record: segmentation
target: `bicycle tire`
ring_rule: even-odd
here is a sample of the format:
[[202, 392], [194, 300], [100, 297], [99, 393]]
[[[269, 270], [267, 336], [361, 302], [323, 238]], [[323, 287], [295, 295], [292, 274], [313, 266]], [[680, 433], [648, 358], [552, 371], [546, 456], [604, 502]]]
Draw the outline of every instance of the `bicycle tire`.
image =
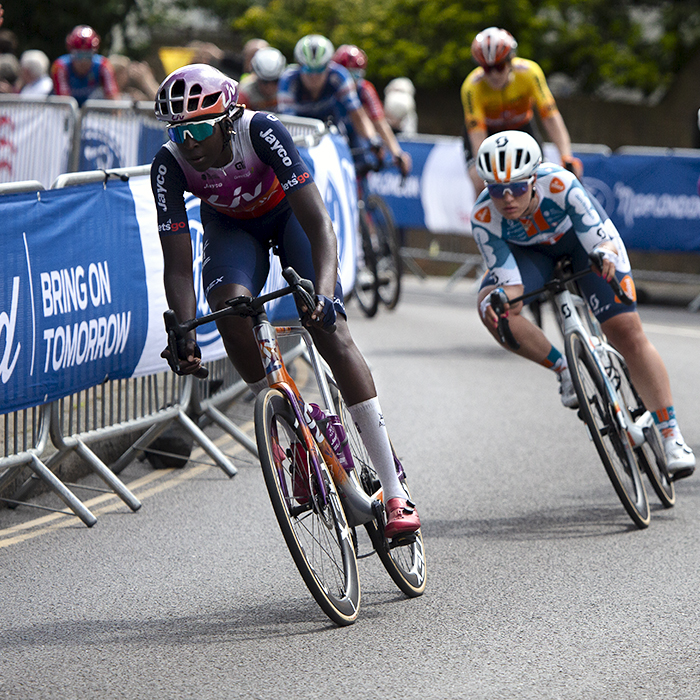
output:
[[352, 624], [358, 616], [361, 595], [356, 556], [347, 520], [332, 478], [321, 456], [317, 454], [328, 499], [324, 506], [314, 469], [308, 469], [311, 464], [295, 414], [286, 396], [276, 389], [269, 389], [257, 396], [255, 408], [256, 438], [265, 481], [275, 514], [292, 557], [308, 589], [325, 614], [340, 627]]
[[377, 240], [376, 256], [377, 260], [378, 286], [379, 297], [389, 310], [396, 308], [401, 294], [402, 264], [400, 245], [392, 213], [382, 197], [372, 193], [366, 198], [365, 209], [374, 226]]
[[[639, 447], [635, 448], [639, 463], [646, 475], [662, 505], [666, 508], [674, 507], [675, 501], [675, 487], [667, 472], [664, 452], [657, 426], [653, 425], [644, 430], [647, 440]], [[613, 353], [608, 353], [609, 364], [606, 368], [609, 377], [618, 390], [633, 418], [636, 419], [645, 413], [646, 409], [631, 380], [627, 366], [623, 359]]]
[[379, 282], [376, 253], [372, 242], [370, 224], [364, 208], [359, 208], [359, 225], [362, 250], [362, 257], [358, 259], [358, 263], [353, 291], [362, 312], [369, 318], [374, 317], [378, 311], [380, 299], [379, 294]]
[[[424, 592], [426, 583], [426, 566], [424, 545], [421, 531], [416, 532], [415, 540], [392, 547], [383, 536], [374, 520], [364, 525], [374, 548], [388, 574], [400, 590], [409, 597], [418, 597]], [[344, 426], [353, 458], [357, 476], [365, 491], [370, 495], [376, 492], [380, 487], [380, 483], [363, 442], [344, 401], [336, 387], [332, 385], [332, 390], [337, 412]], [[410, 500], [410, 494], [404, 475], [402, 484]]]
[[635, 454], [626, 432], [622, 430], [616, 418], [616, 413], [608, 395], [603, 378], [586, 341], [577, 331], [566, 337], [565, 348], [572, 379], [579, 401], [579, 416], [583, 419], [587, 426], [600, 458], [619, 498], [626, 511], [637, 527], [641, 529], [648, 527], [651, 517], [648, 499]]

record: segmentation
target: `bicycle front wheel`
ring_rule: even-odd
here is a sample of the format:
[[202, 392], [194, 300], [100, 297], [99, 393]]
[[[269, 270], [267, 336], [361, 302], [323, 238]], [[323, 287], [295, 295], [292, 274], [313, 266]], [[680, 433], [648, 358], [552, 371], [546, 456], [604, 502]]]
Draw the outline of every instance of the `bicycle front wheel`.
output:
[[320, 480], [314, 469], [293, 410], [287, 398], [274, 388], [257, 396], [255, 411], [256, 439], [266, 485], [277, 519], [290, 552], [306, 585], [316, 601], [329, 618], [339, 625], [351, 625], [357, 618], [361, 598], [356, 556], [348, 524], [332, 478], [320, 454], [316, 453], [320, 466]]
[[566, 355], [573, 382], [579, 401], [579, 414], [586, 424], [601, 460], [622, 504], [633, 521], [640, 529], [648, 527], [650, 520], [650, 512], [648, 500], [635, 455], [627, 434], [618, 421], [615, 407], [608, 394], [603, 377], [585, 339], [579, 334], [575, 332], [566, 338]]
[[379, 195], [373, 194], [368, 196], [365, 205], [365, 209], [375, 231], [377, 244], [376, 249], [378, 284], [378, 291], [380, 299], [389, 309], [393, 309], [397, 306], [401, 292], [402, 264], [399, 240], [391, 211], [383, 199]]
[[[659, 432], [654, 424], [644, 429], [646, 440], [640, 447], [635, 448], [639, 464], [647, 476], [654, 490], [664, 507], [669, 508], [675, 505], [675, 487], [667, 472], [664, 452]], [[613, 353], [608, 353], [609, 364], [606, 368], [613, 384], [618, 390], [630, 413], [635, 420], [647, 412], [645, 407], [631, 381], [626, 363], [620, 357]]]
[[372, 241], [371, 224], [363, 207], [359, 209], [359, 221], [362, 253], [358, 260], [355, 283], [353, 288], [353, 292], [362, 311], [367, 317], [373, 317], [377, 313], [380, 299], [379, 294], [379, 282], [376, 252]]
[[[375, 521], [371, 521], [364, 526], [384, 567], [398, 588], [409, 597], [418, 597], [424, 592], [426, 581], [426, 565], [423, 539], [420, 530], [415, 533], [415, 538], [390, 543], [384, 538]], [[353, 458], [357, 476], [366, 492], [372, 496], [381, 486], [377, 475], [363, 442], [344, 401], [336, 388], [332, 387], [334, 391], [337, 412], [344, 426]], [[410, 494], [404, 476], [401, 482], [410, 500]]]

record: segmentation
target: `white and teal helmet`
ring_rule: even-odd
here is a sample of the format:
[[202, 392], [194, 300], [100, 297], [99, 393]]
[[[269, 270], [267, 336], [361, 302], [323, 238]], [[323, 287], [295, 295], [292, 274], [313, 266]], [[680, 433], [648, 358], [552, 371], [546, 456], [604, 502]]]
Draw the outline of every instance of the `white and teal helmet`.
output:
[[301, 38], [297, 43], [294, 50], [294, 60], [305, 69], [311, 72], [319, 72], [323, 71], [331, 60], [334, 54], [334, 47], [331, 41], [324, 36], [317, 34], [310, 34]]

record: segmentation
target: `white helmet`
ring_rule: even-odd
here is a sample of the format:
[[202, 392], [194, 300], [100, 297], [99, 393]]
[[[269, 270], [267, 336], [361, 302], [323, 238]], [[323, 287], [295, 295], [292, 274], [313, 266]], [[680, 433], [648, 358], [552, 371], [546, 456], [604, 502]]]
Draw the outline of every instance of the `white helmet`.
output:
[[312, 72], [320, 72], [324, 70], [333, 57], [334, 51], [334, 47], [331, 41], [322, 35], [314, 34], [303, 36], [297, 43], [294, 50], [294, 55], [295, 61], [303, 67]]
[[529, 179], [536, 171], [542, 160], [542, 155], [540, 147], [535, 139], [524, 131], [509, 130], [496, 133], [485, 139], [479, 148], [476, 160], [476, 169], [478, 174], [487, 184], [516, 182]]
[[251, 61], [251, 68], [260, 79], [264, 81], [277, 81], [284, 71], [287, 64], [286, 59], [282, 53], [277, 49], [272, 47], [265, 47], [257, 50]]

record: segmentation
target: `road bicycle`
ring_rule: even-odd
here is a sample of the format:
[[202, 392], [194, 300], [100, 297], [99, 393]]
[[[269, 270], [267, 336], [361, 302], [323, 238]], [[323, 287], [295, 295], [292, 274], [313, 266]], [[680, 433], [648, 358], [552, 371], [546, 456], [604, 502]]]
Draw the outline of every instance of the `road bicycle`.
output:
[[[177, 344], [190, 331], [198, 326], [228, 315], [250, 317], [269, 385], [268, 389], [257, 396], [255, 407], [255, 428], [258, 451], [265, 482], [275, 514], [292, 557], [308, 589], [325, 614], [339, 626], [352, 624], [358, 616], [361, 596], [357, 559], [376, 552], [395, 584], [409, 597], [421, 596], [426, 586], [426, 570], [423, 539], [421, 531], [387, 541], [384, 535], [386, 519], [379, 479], [330, 371], [316, 350], [309, 333], [303, 326], [273, 326], [266, 315], [264, 303], [294, 293], [298, 304], [312, 309], [316, 305], [313, 284], [299, 277], [292, 268], [285, 268], [283, 275], [289, 286], [256, 298], [243, 296], [228, 300], [224, 309], [179, 324], [172, 309], [164, 314], [172, 357], [178, 357]], [[321, 406], [305, 401], [285, 366], [277, 338], [298, 335], [303, 341], [320, 393]], [[368, 554], [359, 555], [357, 527], [365, 526], [373, 548]], [[397, 473], [410, 501], [410, 493], [400, 461], [395, 457]]]
[[[373, 317], [377, 313], [380, 303], [393, 310], [399, 302], [401, 291], [402, 264], [399, 238], [391, 211], [382, 197], [368, 192], [367, 173], [371, 171], [380, 171], [385, 166], [380, 158], [365, 159], [362, 164], [356, 167], [358, 194], [359, 226], [362, 254], [358, 259], [354, 292], [361, 309], [366, 316]], [[355, 155], [367, 153], [362, 149], [353, 149], [351, 153]]]
[[[586, 424], [589, 435], [622, 504], [633, 521], [641, 529], [649, 526], [651, 515], [647, 494], [640, 470], [645, 472], [663, 507], [670, 508], [675, 504], [675, 487], [668, 473], [660, 434], [631, 380], [625, 360], [608, 342], [598, 322], [578, 288], [577, 280], [593, 271], [589, 269], [571, 274], [570, 261], [565, 259], [556, 269], [554, 278], [542, 287], [509, 301], [502, 290], [494, 290], [489, 297], [493, 308], [499, 316], [498, 330], [502, 343], [516, 350], [520, 347], [510, 330], [505, 314], [505, 303], [512, 305], [531, 298], [541, 298], [550, 302], [564, 341], [566, 357], [579, 404], [578, 416]], [[619, 300], [627, 304], [633, 303], [614, 277], [610, 282]], [[602, 255], [595, 253], [589, 256], [595, 269], [602, 270]]]

